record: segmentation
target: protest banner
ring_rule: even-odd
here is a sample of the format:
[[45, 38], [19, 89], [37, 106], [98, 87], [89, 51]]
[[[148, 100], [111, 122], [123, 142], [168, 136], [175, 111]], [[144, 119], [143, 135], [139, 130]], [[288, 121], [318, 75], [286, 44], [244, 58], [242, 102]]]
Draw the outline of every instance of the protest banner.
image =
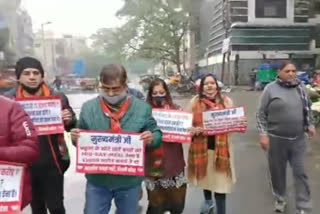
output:
[[190, 127], [191, 129], [193, 117], [192, 113], [190, 113], [178, 110], [157, 109], [153, 109], [152, 114], [156, 121], [157, 121], [157, 125], [161, 130], [163, 132], [163, 136], [162, 138], [164, 142], [190, 143], [191, 143], [191, 138], [192, 138], [189, 132]]
[[209, 136], [218, 134], [234, 132], [240, 132], [244, 133], [246, 131], [247, 127], [247, 121], [245, 113], [244, 107], [233, 107], [235, 108], [231, 108], [216, 110], [211, 110], [203, 112], [203, 119], [205, 134]]
[[24, 166], [20, 164], [10, 163], [0, 161], [0, 214], [21, 214], [21, 206], [23, 187]]
[[77, 152], [76, 171], [80, 173], [95, 174], [108, 174], [123, 175], [144, 176], [144, 166], [145, 150], [143, 141], [140, 138], [140, 134], [134, 133], [113, 133], [97, 131], [86, 131], [82, 130], [80, 133], [80, 137], [77, 144]]
[[51, 96], [47, 97], [42, 97], [24, 98], [20, 98], [16, 99], [24, 109], [30, 117], [34, 124], [39, 135], [44, 135], [64, 133], [64, 124], [62, 118], [62, 106], [60, 97], [56, 96]]

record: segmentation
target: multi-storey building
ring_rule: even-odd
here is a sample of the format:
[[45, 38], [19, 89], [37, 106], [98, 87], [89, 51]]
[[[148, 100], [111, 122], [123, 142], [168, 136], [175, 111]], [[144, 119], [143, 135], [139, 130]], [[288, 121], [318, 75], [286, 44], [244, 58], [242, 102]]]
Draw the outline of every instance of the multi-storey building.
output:
[[[264, 61], [273, 61], [277, 60], [290, 59], [298, 64], [298, 69], [305, 64], [309, 64], [313, 68], [315, 65], [316, 59], [318, 52], [316, 48], [315, 35], [316, 23], [310, 21], [314, 16], [313, 9], [317, 0], [213, 0], [206, 0], [211, 3], [210, 20], [211, 24], [205, 57], [199, 61], [199, 66], [216, 73], [220, 76], [225, 76], [224, 81], [230, 80], [233, 83], [245, 84], [250, 80], [248, 74], [251, 69], [256, 68]], [[226, 75], [221, 75], [223, 69]]]

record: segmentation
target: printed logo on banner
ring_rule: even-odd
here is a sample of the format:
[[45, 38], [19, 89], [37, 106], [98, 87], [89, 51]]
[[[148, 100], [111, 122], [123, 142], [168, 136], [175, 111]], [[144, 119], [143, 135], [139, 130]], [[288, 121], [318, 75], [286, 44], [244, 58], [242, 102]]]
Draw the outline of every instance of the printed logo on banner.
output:
[[192, 114], [187, 112], [176, 110], [154, 109], [153, 108], [152, 114], [156, 121], [157, 121], [157, 125], [161, 130], [163, 133], [163, 137], [162, 137], [164, 142], [190, 143], [191, 143], [191, 136], [189, 132], [190, 127], [192, 126], [192, 122], [193, 116]]
[[88, 131], [81, 131], [77, 146], [77, 167], [76, 171], [80, 173], [95, 174], [106, 174], [125, 175], [144, 176], [144, 144], [142, 140], [140, 140], [140, 134], [130, 133], [112, 133]]
[[51, 97], [27, 98], [16, 99], [28, 114], [32, 120], [37, 130], [38, 135], [59, 134], [64, 132], [64, 126], [62, 118], [62, 113], [61, 106], [62, 106], [60, 98], [56, 96], [49, 96]]
[[229, 108], [220, 110], [212, 110], [204, 112], [203, 113], [203, 120], [205, 132], [208, 135], [213, 135], [232, 132], [246, 132], [247, 126], [247, 121], [245, 113], [244, 107], [237, 107], [233, 108]]
[[0, 161], [0, 214], [20, 214], [21, 212], [21, 206], [23, 182], [24, 170], [24, 166], [20, 164], [11, 163], [3, 162]]

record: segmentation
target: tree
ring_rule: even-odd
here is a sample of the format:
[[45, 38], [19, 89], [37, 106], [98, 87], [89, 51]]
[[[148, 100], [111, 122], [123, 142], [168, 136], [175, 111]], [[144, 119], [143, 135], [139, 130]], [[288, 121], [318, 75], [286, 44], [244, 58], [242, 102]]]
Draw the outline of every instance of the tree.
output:
[[112, 57], [119, 60], [120, 61], [124, 61], [125, 59], [125, 52], [123, 51], [124, 45], [124, 41], [122, 37], [121, 36], [121, 29], [119, 28], [100, 28], [96, 33], [91, 36], [91, 38], [93, 42], [92, 46], [94, 50], [100, 53], [104, 53], [111, 57]]
[[78, 56], [76, 57], [83, 60], [85, 64], [87, 72], [87, 75], [90, 77], [98, 77], [100, 73], [103, 66], [110, 63], [120, 63], [120, 62], [115, 60], [112, 56], [106, 55], [108, 54], [98, 52], [92, 49], [88, 49], [87, 51], [83, 52]]
[[188, 1], [179, 0], [167, 2], [163, 0], [127, 0], [121, 10], [117, 14], [119, 17], [127, 19], [127, 23], [122, 26], [118, 33], [118, 38], [121, 38], [123, 46], [122, 51], [128, 56], [133, 57], [150, 58], [159, 61], [165, 60], [175, 64], [178, 72], [181, 72], [182, 58], [184, 37], [188, 29], [189, 20], [189, 16], [185, 9]]

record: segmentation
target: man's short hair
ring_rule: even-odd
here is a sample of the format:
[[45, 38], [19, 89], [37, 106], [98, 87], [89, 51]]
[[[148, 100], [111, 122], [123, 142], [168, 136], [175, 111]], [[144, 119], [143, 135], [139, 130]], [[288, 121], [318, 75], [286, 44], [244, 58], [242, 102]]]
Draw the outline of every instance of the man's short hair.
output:
[[127, 80], [127, 73], [125, 69], [122, 65], [114, 64], [108, 64], [103, 67], [101, 72], [100, 75], [100, 82], [104, 84], [108, 84], [114, 81], [120, 81], [121, 84], [126, 84]]

